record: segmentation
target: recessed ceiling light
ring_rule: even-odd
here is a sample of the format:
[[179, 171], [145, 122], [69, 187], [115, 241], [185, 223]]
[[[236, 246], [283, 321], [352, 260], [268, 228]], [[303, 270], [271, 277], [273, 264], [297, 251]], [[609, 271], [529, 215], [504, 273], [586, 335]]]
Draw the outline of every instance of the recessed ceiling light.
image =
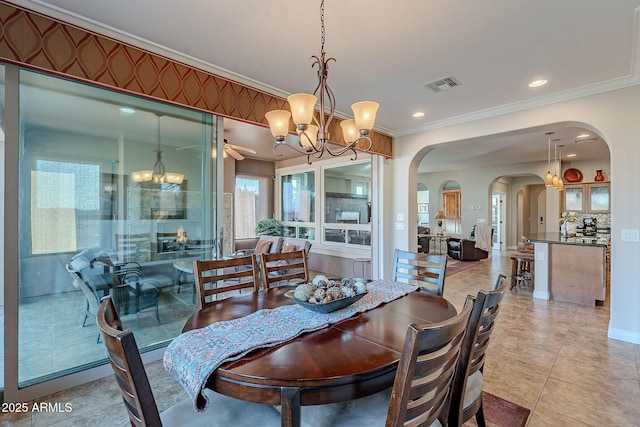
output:
[[584, 134], [579, 135], [575, 138], [585, 138], [590, 137], [590, 134], [586, 133]]
[[532, 88], [541, 86], [545, 85], [548, 81], [544, 79], [539, 79], [534, 81], [533, 80], [530, 84], [529, 82], [529, 87], [533, 87]]
[[134, 109], [127, 107], [121, 107], [119, 110], [122, 115], [127, 115], [127, 116], [135, 114], [136, 111]]
[[570, 153], [572, 154], [567, 154], [566, 157], [575, 157], [578, 155], [574, 153]]
[[423, 117], [426, 114], [423, 112], [416, 112], [412, 114], [412, 117], [417, 118]]

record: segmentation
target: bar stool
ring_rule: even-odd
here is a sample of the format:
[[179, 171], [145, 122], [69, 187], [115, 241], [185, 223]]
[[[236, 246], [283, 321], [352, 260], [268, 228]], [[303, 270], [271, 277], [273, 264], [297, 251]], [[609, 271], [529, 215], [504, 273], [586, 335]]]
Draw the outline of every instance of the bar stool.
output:
[[533, 254], [525, 253], [517, 253], [510, 257], [512, 263], [511, 282], [510, 290], [519, 285], [528, 283], [533, 291], [534, 285], [534, 258]]
[[[353, 268], [354, 276], [357, 277], [361, 278], [366, 279], [366, 275], [365, 277], [366, 271], [366, 265], [371, 262], [371, 258], [354, 258], [353, 261]], [[361, 268], [362, 273], [359, 277], [357, 271], [357, 267]]]

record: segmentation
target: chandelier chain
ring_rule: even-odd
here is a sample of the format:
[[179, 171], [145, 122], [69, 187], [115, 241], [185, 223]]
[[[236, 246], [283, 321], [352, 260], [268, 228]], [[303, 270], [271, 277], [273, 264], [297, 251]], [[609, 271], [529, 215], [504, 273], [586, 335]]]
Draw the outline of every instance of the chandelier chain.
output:
[[320, 11], [321, 31], [321, 53], [324, 53], [325, 37], [324, 13], [324, 0], [321, 1]]

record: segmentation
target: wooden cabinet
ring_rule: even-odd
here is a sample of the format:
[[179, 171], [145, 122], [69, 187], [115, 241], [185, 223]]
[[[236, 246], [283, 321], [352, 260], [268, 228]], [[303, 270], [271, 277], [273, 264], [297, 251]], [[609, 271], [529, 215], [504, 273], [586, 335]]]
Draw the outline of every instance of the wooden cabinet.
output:
[[562, 202], [562, 210], [566, 211], [591, 214], [596, 213], [610, 213], [610, 182], [595, 182], [593, 183], [565, 184]]

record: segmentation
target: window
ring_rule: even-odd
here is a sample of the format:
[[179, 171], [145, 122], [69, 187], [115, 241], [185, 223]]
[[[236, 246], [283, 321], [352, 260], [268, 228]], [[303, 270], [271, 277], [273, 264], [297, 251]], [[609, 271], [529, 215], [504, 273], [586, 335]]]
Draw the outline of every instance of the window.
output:
[[[36, 167], [31, 176], [31, 220], [32, 254], [43, 254], [74, 251], [80, 248], [98, 246], [100, 203], [100, 166], [75, 163], [37, 160]], [[78, 228], [76, 224], [83, 225]]]
[[354, 245], [371, 246], [371, 197], [370, 193], [371, 171], [371, 162], [364, 163], [360, 162], [336, 167], [328, 167], [324, 169], [324, 211], [323, 238], [324, 242], [339, 243]]
[[283, 224], [285, 236], [315, 240], [315, 171], [309, 171], [287, 175], [280, 176], [281, 211], [280, 218]]
[[[339, 250], [346, 247], [350, 249], [358, 248], [369, 250], [371, 246], [371, 160], [354, 161], [335, 166], [310, 165], [301, 171], [296, 167], [296, 172], [290, 173], [283, 171], [279, 178], [280, 219], [284, 227], [284, 235], [288, 236], [313, 240]], [[322, 190], [322, 197], [316, 200], [316, 190], [319, 186]], [[318, 216], [314, 215], [316, 211], [323, 212]]]
[[234, 216], [235, 234], [235, 239], [252, 238], [256, 236], [255, 229], [257, 224], [261, 219], [269, 217], [268, 204], [269, 193], [268, 188], [270, 177], [257, 177], [246, 175], [237, 175], [235, 183], [235, 194], [234, 198], [235, 202]]

